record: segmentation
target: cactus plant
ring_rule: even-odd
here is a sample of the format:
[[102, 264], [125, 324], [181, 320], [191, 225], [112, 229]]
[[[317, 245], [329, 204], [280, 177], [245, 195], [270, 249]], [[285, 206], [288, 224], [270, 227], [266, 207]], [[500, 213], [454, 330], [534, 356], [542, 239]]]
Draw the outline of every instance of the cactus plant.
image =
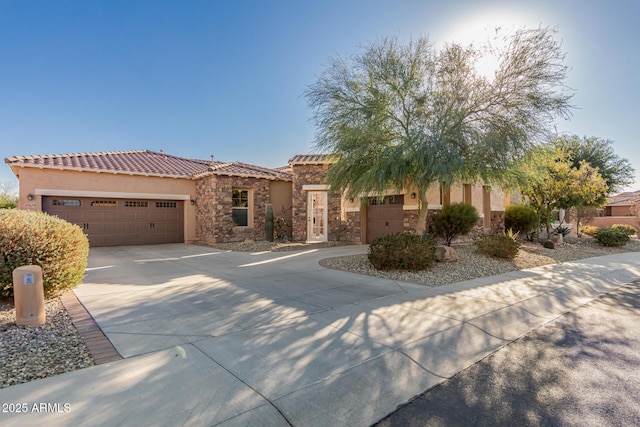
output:
[[267, 241], [273, 241], [274, 237], [274, 219], [273, 208], [272, 204], [266, 204], [265, 223], [265, 232]]

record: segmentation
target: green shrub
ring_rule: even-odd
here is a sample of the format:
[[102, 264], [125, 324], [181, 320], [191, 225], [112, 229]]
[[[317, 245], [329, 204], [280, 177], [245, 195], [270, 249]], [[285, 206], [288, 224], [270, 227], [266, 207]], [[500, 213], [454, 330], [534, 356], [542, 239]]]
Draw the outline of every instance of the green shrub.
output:
[[600, 245], [613, 247], [618, 246], [623, 246], [630, 241], [629, 235], [624, 232], [620, 230], [616, 230], [608, 228], [599, 228], [595, 234], [595, 239]]
[[615, 224], [610, 228], [613, 230], [618, 230], [623, 232], [628, 235], [633, 235], [637, 233], [637, 230], [632, 226], [628, 224]]
[[459, 235], [465, 235], [472, 231], [477, 224], [480, 218], [477, 209], [470, 205], [462, 203], [453, 203], [443, 208], [442, 211], [434, 216], [433, 221], [432, 228], [435, 235], [444, 240], [445, 245], [450, 246], [453, 239]]
[[89, 245], [86, 237], [80, 228], [54, 216], [50, 216], [45, 213], [20, 210], [0, 210], [0, 296], [7, 297], [13, 295], [12, 273], [15, 268], [25, 265], [40, 265], [43, 270], [43, 284], [46, 297], [50, 297], [60, 294], [65, 290], [75, 287], [82, 279], [86, 267]]
[[530, 206], [516, 205], [510, 205], [505, 208], [505, 229], [510, 229], [523, 235], [529, 235], [536, 229], [538, 222], [538, 217], [534, 210]]
[[599, 229], [599, 227], [586, 225], [586, 226], [581, 227], [581, 233], [591, 236], [594, 236]]
[[408, 233], [397, 233], [379, 237], [373, 240], [369, 247], [368, 258], [372, 265], [379, 270], [407, 270], [412, 271], [423, 270], [431, 267], [435, 259], [435, 243], [432, 237], [426, 234], [422, 236]]
[[489, 256], [509, 260], [513, 260], [517, 255], [519, 251], [519, 243], [513, 239], [505, 235], [500, 235], [480, 234], [474, 237], [474, 241], [479, 251], [484, 254]]

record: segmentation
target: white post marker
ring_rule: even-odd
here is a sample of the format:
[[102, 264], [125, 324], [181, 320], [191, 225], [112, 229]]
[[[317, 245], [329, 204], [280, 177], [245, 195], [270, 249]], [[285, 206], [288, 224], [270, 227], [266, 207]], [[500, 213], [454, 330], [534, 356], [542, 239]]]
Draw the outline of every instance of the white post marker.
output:
[[28, 265], [16, 268], [13, 272], [13, 278], [14, 300], [17, 325], [32, 326], [43, 325], [46, 321], [46, 317], [44, 299], [43, 280], [42, 267], [35, 265]]

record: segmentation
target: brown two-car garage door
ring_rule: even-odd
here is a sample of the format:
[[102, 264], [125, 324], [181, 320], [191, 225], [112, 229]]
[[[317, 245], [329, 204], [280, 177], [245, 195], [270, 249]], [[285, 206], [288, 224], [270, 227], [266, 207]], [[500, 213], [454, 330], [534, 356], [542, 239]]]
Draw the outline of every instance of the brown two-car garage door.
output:
[[167, 200], [150, 200], [64, 197], [43, 196], [43, 211], [57, 216], [81, 227], [88, 237], [91, 246], [109, 246], [170, 243], [184, 243], [184, 212], [183, 201]]

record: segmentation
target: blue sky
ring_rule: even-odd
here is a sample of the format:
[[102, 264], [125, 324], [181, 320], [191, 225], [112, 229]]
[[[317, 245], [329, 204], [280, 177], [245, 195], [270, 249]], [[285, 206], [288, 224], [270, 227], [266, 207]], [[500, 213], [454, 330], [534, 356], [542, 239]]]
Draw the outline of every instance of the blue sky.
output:
[[[283, 166], [291, 156], [312, 151], [315, 132], [303, 92], [322, 73], [330, 56], [351, 54], [363, 45], [382, 37], [396, 37], [404, 41], [427, 34], [434, 43], [457, 41], [468, 42], [483, 36], [483, 28], [544, 25], [557, 28], [570, 70], [567, 84], [576, 90], [573, 102], [577, 107], [571, 120], [558, 122], [557, 131], [613, 139], [616, 153], [630, 160], [637, 171], [636, 184], [628, 189], [640, 189], [640, 117], [637, 98], [640, 93], [640, 57], [638, 53], [640, 4], [633, 0], [549, 1], [433, 1], [299, 1], [131, 1], [0, 0], [0, 158], [18, 155], [152, 149], [186, 157], [248, 162], [269, 167]], [[5, 164], [0, 167], [0, 180], [14, 177]]]

